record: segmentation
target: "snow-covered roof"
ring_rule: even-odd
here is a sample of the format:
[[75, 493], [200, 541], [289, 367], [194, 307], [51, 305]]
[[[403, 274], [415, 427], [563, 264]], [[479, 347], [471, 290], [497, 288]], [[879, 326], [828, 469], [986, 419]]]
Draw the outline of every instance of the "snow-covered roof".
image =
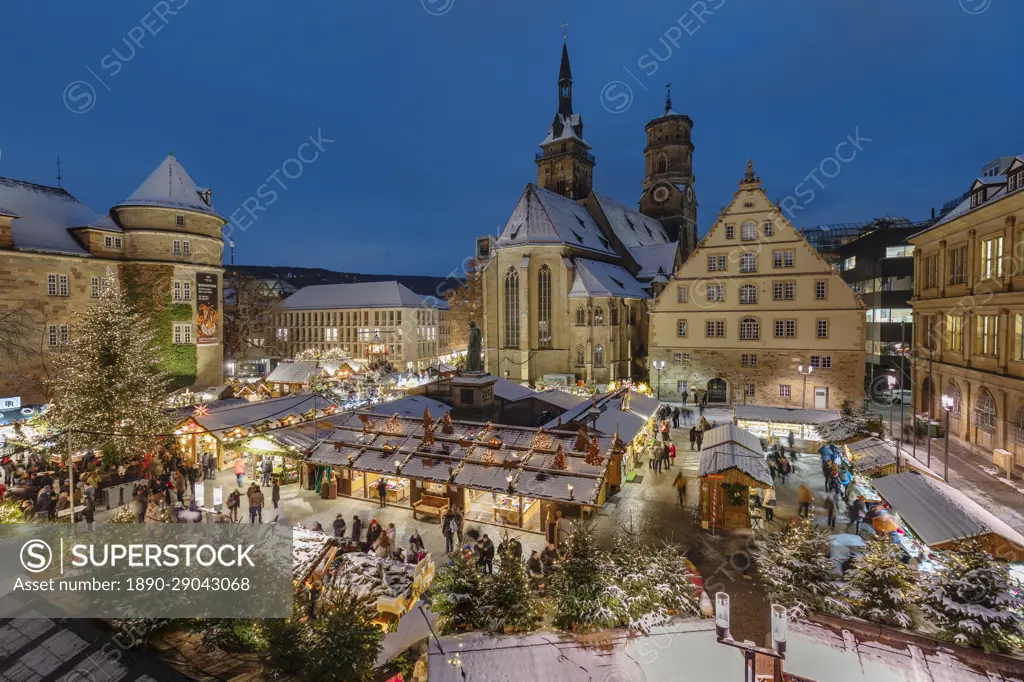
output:
[[630, 253], [640, 266], [640, 270], [637, 276], [638, 280], [651, 280], [659, 276], [666, 276], [674, 274], [675, 268], [675, 259], [678, 248], [678, 242], [671, 242], [667, 243], [633, 247], [629, 249]]
[[[894, 445], [874, 437], [869, 437], [857, 442], [846, 445], [853, 459], [855, 466], [860, 473], [869, 474], [879, 469], [896, 464], [897, 453]], [[917, 459], [907, 450], [900, 448], [901, 457], [899, 465], [913, 468], [925, 474], [937, 477], [924, 463]]]
[[372, 406], [369, 410], [380, 415], [391, 416], [395, 414], [405, 417], [422, 418], [426, 409], [430, 410], [433, 419], [438, 419], [452, 409], [445, 404], [433, 399], [419, 395], [410, 395], [402, 398]]
[[208, 414], [201, 416], [195, 416], [191, 418], [208, 431], [213, 432], [227, 431], [237, 426], [246, 426], [260, 423], [269, 420], [277, 420], [284, 419], [291, 415], [301, 415], [314, 408], [324, 410], [334, 406], [331, 401], [311, 393], [276, 398], [219, 408], [215, 404], [211, 405]]
[[568, 294], [569, 298], [605, 297], [647, 299], [651, 297], [641, 284], [623, 266], [594, 260], [575, 258], [573, 262], [575, 271], [572, 286]]
[[840, 412], [836, 410], [824, 410], [774, 407], [754, 405], [742, 406], [738, 404], [735, 408], [735, 415], [738, 419], [756, 421], [768, 421], [780, 423], [805, 424], [819, 424], [840, 419]]
[[16, 216], [12, 224], [12, 238], [15, 249], [91, 256], [89, 252], [74, 237], [68, 230], [75, 227], [99, 226], [104, 217], [79, 201], [65, 190], [6, 178], [0, 178], [0, 203], [6, 216]]
[[748, 475], [753, 479], [770, 487], [773, 483], [759, 439], [751, 433], [730, 423], [717, 427], [706, 432], [703, 437], [699, 472], [700, 476], [724, 472], [730, 469], [736, 469]]
[[530, 183], [525, 190], [496, 243], [496, 248], [528, 244], [562, 244], [576, 248], [606, 255], [617, 256], [610, 242], [603, 234], [593, 217], [583, 205]]
[[494, 383], [494, 395], [503, 400], [511, 402], [538, 395], [536, 391], [519, 383], [501, 378]]
[[[717, 644], [713, 621], [681, 620], [665, 626], [651, 628], [647, 636], [624, 630], [603, 631], [598, 637], [547, 631], [523, 635], [494, 635], [477, 631], [429, 640], [428, 682], [461, 682], [483, 678], [491, 682], [518, 682], [524, 680], [540, 682], [660, 682], [668, 680], [730, 680], [743, 678], [743, 659], [734, 649]], [[451, 665], [452, 652], [458, 652], [462, 662], [460, 666]]]
[[624, 411], [622, 405], [625, 388], [598, 396], [593, 399], [579, 399], [568, 406], [566, 412], [544, 425], [544, 428], [555, 428], [560, 421], [563, 427], [572, 428], [573, 424], [584, 423], [589, 427], [593, 426], [589, 412], [595, 405], [600, 413], [596, 426], [598, 432], [607, 436], [612, 436], [618, 431], [620, 440], [627, 443], [632, 441], [661, 404], [661, 402], [630, 389], [629, 409]]
[[581, 125], [581, 117], [579, 113], [574, 113], [568, 116], [561, 114], [556, 114], [556, 119], [560, 124], [561, 130], [560, 134], [556, 134], [554, 121], [549, 127], [547, 137], [539, 144], [542, 146], [555, 142], [573, 140], [578, 141], [585, 145], [587, 144], [581, 137], [577, 136], [575, 129]]
[[196, 184], [173, 155], [169, 154], [130, 196], [114, 207], [149, 206], [191, 211], [221, 217], [211, 205], [204, 201]]
[[[995, 202], [1011, 194], [1024, 191], [1024, 187], [1018, 187], [1012, 192], [1007, 192], [1007, 175], [997, 175], [999, 176], [981, 177], [976, 179], [972, 186], [978, 183], [985, 185], [1003, 185], [980, 204], [972, 207], [971, 202], [971, 197], [969, 196], [955, 208], [944, 216], [933, 225], [911, 236], [912, 238], [952, 221], [972, 211]], [[1019, 155], [1014, 157], [1024, 162], [1024, 155]]]
[[434, 300], [415, 293], [397, 281], [383, 281], [306, 286], [300, 289], [280, 302], [280, 308], [284, 310], [384, 308], [440, 307]]
[[939, 545], [958, 540], [992, 534], [997, 535], [1020, 548], [1024, 553], [1024, 536], [962, 492], [936, 479], [914, 472], [906, 472], [872, 480], [873, 486], [886, 502], [894, 508], [926, 545]]
[[594, 192], [595, 196], [612, 229], [622, 244], [628, 248], [658, 244], [671, 243], [661, 223], [657, 220], [646, 216], [608, 197]]
[[556, 388], [552, 388], [539, 392], [534, 396], [536, 399], [564, 410], [570, 410], [589, 400]]
[[324, 367], [318, 365], [317, 361], [299, 361], [297, 362], [283, 362], [277, 365], [265, 381], [268, 383], [297, 383], [304, 384], [308, 382], [311, 376], [325, 371]]
[[726, 423], [703, 433], [702, 448], [707, 449], [720, 444], [732, 442], [737, 443], [753, 453], [764, 456], [759, 437], [731, 423]]

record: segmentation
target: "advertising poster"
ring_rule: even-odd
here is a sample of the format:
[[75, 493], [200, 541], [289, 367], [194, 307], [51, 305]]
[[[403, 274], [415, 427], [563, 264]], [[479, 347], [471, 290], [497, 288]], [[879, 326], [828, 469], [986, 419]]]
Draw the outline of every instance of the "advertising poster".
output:
[[196, 273], [196, 332], [198, 345], [215, 344], [219, 342], [219, 294], [218, 277], [216, 273], [201, 273]]

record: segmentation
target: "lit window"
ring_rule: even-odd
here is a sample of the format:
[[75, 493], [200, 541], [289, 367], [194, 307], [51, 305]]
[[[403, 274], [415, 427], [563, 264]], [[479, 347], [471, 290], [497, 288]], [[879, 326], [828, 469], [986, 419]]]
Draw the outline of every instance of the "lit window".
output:
[[1003, 237], [999, 236], [991, 239], [987, 239], [982, 242], [982, 246], [981, 253], [982, 257], [981, 270], [981, 278], [988, 279], [1002, 276], [1002, 263]]
[[818, 300], [823, 300], [827, 298], [827, 281], [823, 280], [815, 281], [815, 298]]
[[791, 399], [791, 385], [779, 385], [779, 397], [786, 399]]
[[677, 337], [687, 337], [688, 327], [687, 320], [678, 320], [677, 325]]
[[843, 261], [843, 270], [850, 270], [856, 267], [856, 256], [851, 257], [847, 258]]
[[[946, 348], [951, 351], [962, 352], [963, 346], [963, 317], [952, 315], [946, 315]], [[1021, 315], [1017, 315], [1017, 321], [1018, 331], [1020, 328]]]
[[999, 319], [998, 315], [980, 315], [978, 318], [978, 354], [995, 356], [998, 355], [998, 333]]
[[900, 246], [894, 246], [886, 247], [885, 258], [896, 258], [913, 257], [914, 248], [913, 245], [902, 245]]
[[744, 241], [749, 241], [756, 240], [757, 236], [756, 223], [752, 222], [745, 222], [741, 227], [741, 239]]

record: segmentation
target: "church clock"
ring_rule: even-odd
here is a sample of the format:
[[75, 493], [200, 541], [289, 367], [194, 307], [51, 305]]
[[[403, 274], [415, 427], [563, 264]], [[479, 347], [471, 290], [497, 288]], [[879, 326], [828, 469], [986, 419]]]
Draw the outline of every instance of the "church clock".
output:
[[661, 204], [665, 203], [668, 199], [670, 194], [668, 188], [662, 185], [655, 188], [653, 192], [652, 197], [655, 203]]

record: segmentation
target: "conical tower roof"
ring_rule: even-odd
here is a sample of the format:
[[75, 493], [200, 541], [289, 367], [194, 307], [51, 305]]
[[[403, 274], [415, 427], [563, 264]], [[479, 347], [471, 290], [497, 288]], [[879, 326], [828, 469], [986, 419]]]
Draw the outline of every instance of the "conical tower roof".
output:
[[221, 217], [213, 207], [205, 201], [198, 187], [173, 154], [169, 154], [146, 179], [128, 198], [117, 204], [114, 208], [137, 206], [149, 206], [192, 211]]

